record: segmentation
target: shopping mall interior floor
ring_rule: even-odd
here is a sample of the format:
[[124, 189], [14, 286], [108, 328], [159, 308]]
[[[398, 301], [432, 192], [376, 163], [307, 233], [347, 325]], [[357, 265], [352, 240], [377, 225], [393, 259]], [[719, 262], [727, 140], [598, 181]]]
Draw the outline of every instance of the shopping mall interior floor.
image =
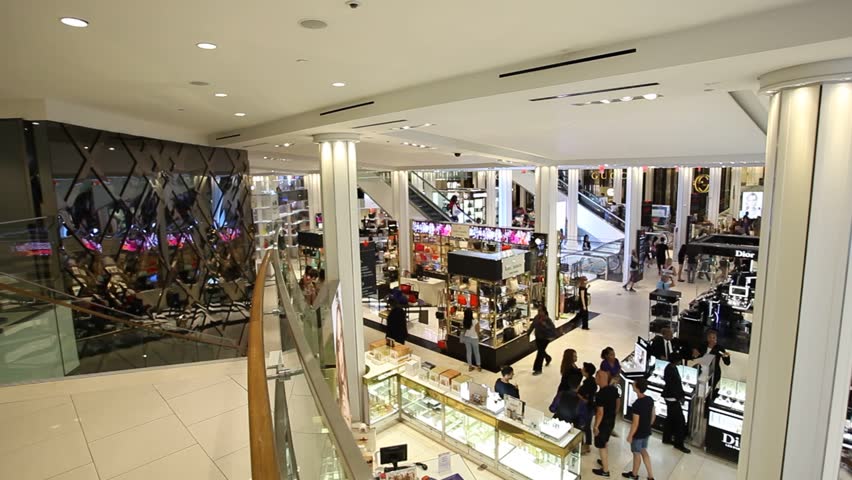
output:
[[[515, 376], [522, 398], [532, 407], [546, 412], [559, 383], [559, 364], [562, 353], [567, 347], [577, 350], [579, 361], [600, 364], [600, 351], [607, 346], [613, 347], [619, 359], [631, 352], [637, 336], [648, 336], [648, 294], [655, 288], [656, 272], [649, 272], [644, 281], [637, 284], [635, 293], [626, 293], [618, 282], [604, 281], [594, 282], [590, 290], [592, 297], [590, 310], [601, 314], [590, 323], [590, 330], [575, 329], [553, 342], [548, 349], [555, 361], [539, 376], [531, 376], [534, 353], [514, 364]], [[736, 478], [736, 465], [705, 454], [695, 447], [690, 454], [684, 454], [667, 445], [662, 445], [660, 434], [654, 433], [649, 448], [654, 464], [656, 479], [727, 480]], [[617, 422], [616, 428], [621, 437], [612, 439], [609, 445], [612, 472], [622, 472], [628, 469], [632, 458], [629, 447], [625, 440], [630, 425], [626, 422]], [[412, 351], [426, 360], [463, 371], [482, 383], [493, 385], [498, 375], [488, 372], [467, 372], [464, 363], [414, 345]], [[726, 377], [744, 380], [747, 372], [746, 355], [732, 353], [732, 366], [723, 371]], [[707, 281], [693, 284], [680, 284], [674, 287], [683, 293], [681, 307], [685, 307], [689, 301], [708, 288]], [[592, 453], [582, 458], [582, 478], [597, 478], [592, 472], [597, 457], [593, 447]], [[365, 327], [365, 341], [370, 342], [381, 338], [383, 333]]]

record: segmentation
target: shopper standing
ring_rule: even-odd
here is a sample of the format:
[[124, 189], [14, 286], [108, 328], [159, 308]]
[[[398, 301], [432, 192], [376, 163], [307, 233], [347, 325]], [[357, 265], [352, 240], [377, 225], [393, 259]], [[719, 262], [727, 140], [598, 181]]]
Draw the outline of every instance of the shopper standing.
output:
[[648, 480], [654, 480], [654, 478], [650, 456], [647, 450], [649, 437], [651, 436], [651, 427], [656, 417], [654, 401], [651, 397], [645, 395], [647, 388], [647, 379], [639, 378], [633, 384], [633, 389], [637, 396], [637, 400], [632, 404], [632, 423], [627, 439], [630, 444], [633, 455], [633, 464], [632, 471], [623, 473], [623, 478], [638, 479], [639, 466], [644, 462]]
[[494, 388], [495, 392], [499, 394], [500, 398], [504, 398], [505, 394], [511, 396], [520, 400], [519, 390], [518, 386], [510, 382], [514, 376], [514, 368], [508, 365], [501, 368], [501, 377], [495, 382], [495, 386]]
[[589, 330], [588, 324], [589, 318], [588, 304], [589, 306], [588, 279], [584, 276], [578, 277], [578, 285], [577, 294], [579, 302], [579, 309], [572, 321], [579, 319], [583, 330]]
[[590, 240], [589, 235], [584, 235], [584, 236], [582, 244], [582, 249], [584, 252], [587, 251], [591, 251], [591, 244]]
[[694, 283], [695, 281], [696, 272], [698, 267], [698, 256], [694, 253], [687, 253], [687, 281], [690, 283]]
[[609, 346], [601, 351], [601, 359], [600, 370], [608, 373], [613, 380], [617, 379], [621, 372], [620, 362], [617, 358], [613, 348]]
[[568, 389], [568, 384], [569, 376], [572, 375], [582, 377], [582, 373], [580, 369], [577, 365], [578, 357], [576, 350], [568, 348], [564, 351], [560, 367], [561, 380], [557, 391], [564, 391]]
[[661, 238], [659, 242], [656, 245], [656, 257], [658, 269], [658, 273], [662, 276], [663, 267], [669, 255], [669, 249], [667, 244], [665, 238]]
[[708, 384], [711, 385], [714, 396], [718, 384], [721, 378], [721, 367], [720, 362], [728, 366], [731, 364], [730, 355], [725, 348], [718, 344], [718, 335], [716, 330], [707, 330], [706, 337], [706, 341], [694, 355], [696, 358], [704, 355], [711, 354], [715, 357], [711, 363], [709, 373], [709, 380]]
[[580, 423], [579, 419], [581, 400], [578, 394], [578, 389], [581, 383], [582, 377], [579, 371], [569, 373], [566, 377], [565, 390], [560, 392], [558, 401], [555, 407], [554, 418], [576, 425]]
[[387, 327], [386, 338], [391, 339], [400, 344], [405, 344], [407, 337], [407, 316], [405, 311], [396, 300], [391, 299], [391, 308], [387, 320]]
[[606, 477], [610, 476], [607, 444], [614, 430], [617, 411], [617, 402], [620, 396], [616, 387], [610, 384], [611, 380], [609, 374], [604, 371], [598, 371], [596, 375], [596, 380], [599, 390], [596, 395], [596, 410], [593, 430], [595, 447], [598, 448], [600, 456], [600, 468], [593, 469], [593, 473], [599, 476]]
[[629, 268], [629, 277], [627, 282], [623, 285], [623, 289], [631, 292], [635, 292], [634, 287], [637, 280], [640, 266], [638, 256], [635, 248], [631, 253], [630, 263]]
[[595, 416], [595, 400], [598, 387], [595, 380], [596, 369], [594, 365], [586, 362], [583, 365], [582, 371], [584, 379], [579, 389], [578, 394], [582, 402], [580, 409], [580, 427], [584, 433], [584, 443], [582, 453], [586, 454], [590, 453], [590, 448], [593, 439], [592, 430], [592, 421]]
[[662, 444], [671, 444], [677, 449], [684, 453], [692, 453], [684, 444], [686, 433], [686, 424], [682, 410], [682, 406], [685, 396], [682, 386], [682, 379], [676, 366], [682, 362], [679, 354], [674, 353], [669, 356], [669, 362], [664, 371], [664, 387], [662, 392], [662, 396], [666, 404], [667, 410], [664, 426]]
[[[473, 311], [469, 308], [464, 310], [462, 341], [465, 344], [467, 364], [470, 371], [476, 370], [481, 372], [481, 363], [479, 345], [479, 341], [480, 327], [479, 322], [474, 322]], [[472, 356], [475, 361], [475, 365], [472, 361]]]
[[681, 245], [681, 246], [678, 252], [678, 273], [677, 277], [679, 282], [685, 282], [682, 278], [683, 267], [686, 262], [687, 250], [687, 244], [685, 243]]
[[551, 356], [547, 354], [546, 350], [547, 346], [556, 336], [556, 328], [545, 307], [543, 305], [539, 307], [537, 315], [533, 318], [531, 326], [526, 333], [534, 332], [537, 351], [533, 367], [533, 375], [540, 375], [542, 372], [542, 364], [549, 366], [552, 360]]
[[672, 264], [672, 260], [669, 258], [664, 261], [664, 264], [660, 272], [660, 279], [657, 283], [657, 289], [663, 290], [667, 290], [675, 285], [674, 278], [674, 272]]

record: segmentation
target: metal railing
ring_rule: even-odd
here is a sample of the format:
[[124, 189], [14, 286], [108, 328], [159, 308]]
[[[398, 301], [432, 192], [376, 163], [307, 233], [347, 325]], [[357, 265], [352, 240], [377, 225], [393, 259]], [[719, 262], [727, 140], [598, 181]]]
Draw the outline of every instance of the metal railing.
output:
[[474, 223], [474, 218], [467, 213], [462, 211], [457, 220], [452, 219], [452, 214], [448, 212], [446, 206], [450, 204], [450, 199], [442, 192], [416, 172], [409, 171], [409, 186], [418, 192], [422, 198], [434, 206], [436, 210], [441, 212], [447, 217], [449, 221], [456, 221], [466, 223]]

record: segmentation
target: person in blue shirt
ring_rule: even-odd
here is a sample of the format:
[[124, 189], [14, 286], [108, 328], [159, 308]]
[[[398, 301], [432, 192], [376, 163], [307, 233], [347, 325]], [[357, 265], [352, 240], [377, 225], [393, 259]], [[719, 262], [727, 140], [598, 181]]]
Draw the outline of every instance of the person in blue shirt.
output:
[[519, 391], [518, 387], [510, 382], [513, 379], [514, 373], [513, 367], [507, 365], [501, 368], [501, 378], [497, 379], [494, 389], [503, 399], [506, 394], [507, 395], [520, 399]]

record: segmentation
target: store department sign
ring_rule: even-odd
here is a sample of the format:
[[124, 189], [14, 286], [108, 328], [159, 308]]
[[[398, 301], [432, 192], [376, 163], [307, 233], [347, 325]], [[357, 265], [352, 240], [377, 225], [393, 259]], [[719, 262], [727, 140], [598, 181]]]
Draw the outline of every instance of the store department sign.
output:
[[502, 268], [502, 278], [505, 279], [521, 275], [525, 272], [525, 255], [515, 255], [504, 258], [501, 262]]
[[708, 193], [709, 189], [710, 181], [709, 174], [699, 174], [693, 181], [693, 187], [695, 192], [700, 193]]
[[756, 252], [753, 252], [741, 250], [737, 249], [736, 251], [735, 249], [735, 257], [738, 258], [743, 258], [754, 259], [756, 256]]

